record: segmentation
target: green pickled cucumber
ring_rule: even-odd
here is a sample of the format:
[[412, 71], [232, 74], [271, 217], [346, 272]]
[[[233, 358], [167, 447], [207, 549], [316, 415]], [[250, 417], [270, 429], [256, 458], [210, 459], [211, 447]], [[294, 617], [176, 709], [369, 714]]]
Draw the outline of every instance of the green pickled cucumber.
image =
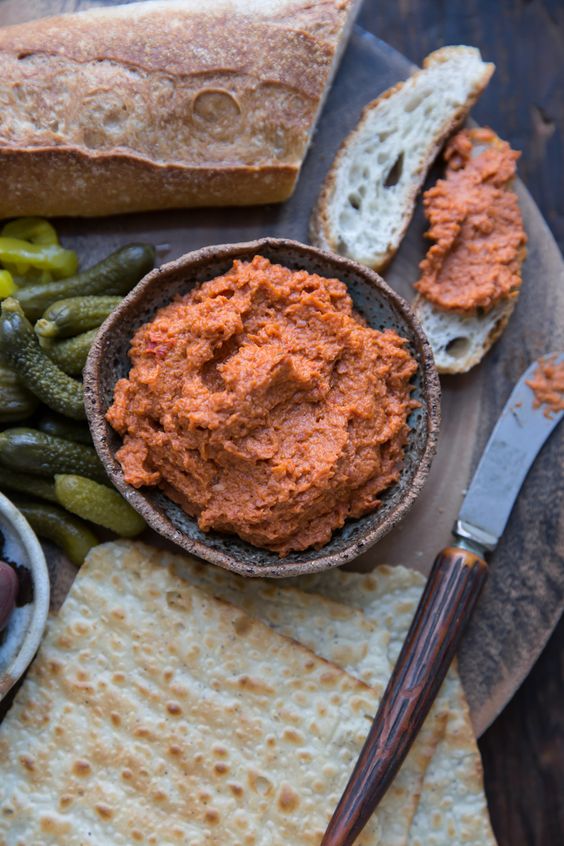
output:
[[92, 439], [88, 427], [85, 425], [49, 411], [45, 410], [40, 416], [37, 422], [37, 428], [42, 432], [50, 435], [90, 446], [92, 446]]
[[14, 502], [32, 528], [39, 536], [50, 540], [62, 549], [72, 563], [79, 568], [89, 551], [99, 543], [98, 539], [86, 524], [77, 518], [56, 506], [44, 503], [22, 500], [18, 498]]
[[7, 429], [0, 433], [0, 463], [12, 470], [44, 476], [53, 476], [59, 473], [77, 473], [103, 483], [108, 481], [104, 468], [97, 455], [93, 449], [80, 443], [72, 442], [63, 438], [53, 436], [31, 428], [20, 427]]
[[75, 419], [85, 419], [82, 384], [69, 376], [53, 363], [42, 349], [30, 323], [25, 317], [18, 302], [12, 297], [1, 302], [0, 329], [0, 354], [9, 367], [13, 369], [21, 383], [53, 410]]
[[98, 327], [121, 302], [123, 297], [98, 295], [100, 296], [77, 296], [58, 301], [49, 306], [35, 325], [35, 334], [45, 338], [68, 338]]
[[140, 279], [153, 268], [155, 259], [155, 248], [149, 245], [139, 244], [132, 244], [119, 249], [103, 260], [89, 269], [63, 280], [27, 286], [18, 290], [16, 294], [27, 317], [31, 320], [37, 320], [50, 305], [62, 299], [78, 296], [95, 295], [111, 295], [122, 296], [129, 292]]
[[35, 411], [39, 403], [36, 397], [29, 391], [25, 387], [21, 385], [14, 371], [0, 363], [0, 423], [8, 423], [22, 420], [32, 415]]
[[145, 529], [146, 525], [143, 519], [126, 501], [117, 491], [78, 475], [63, 475], [55, 475], [55, 491], [59, 503], [69, 511], [76, 515], [113, 531], [123, 537], [133, 538]]
[[0, 489], [2, 492], [7, 491], [15, 491], [19, 493], [31, 495], [56, 503], [58, 502], [55, 492], [55, 486], [53, 481], [35, 475], [19, 472], [12, 471], [7, 468], [0, 465]]
[[39, 343], [41, 348], [51, 361], [69, 376], [78, 376], [82, 373], [91, 347], [99, 330], [96, 328], [71, 338], [58, 341], [50, 338], [39, 337]]

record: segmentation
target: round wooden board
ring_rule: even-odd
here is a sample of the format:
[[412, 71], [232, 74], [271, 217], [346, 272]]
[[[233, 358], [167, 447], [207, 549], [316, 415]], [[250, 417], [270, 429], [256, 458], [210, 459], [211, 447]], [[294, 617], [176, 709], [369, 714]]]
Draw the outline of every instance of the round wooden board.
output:
[[[443, 422], [438, 453], [422, 496], [402, 524], [352, 565], [352, 569], [371, 570], [377, 563], [405, 564], [427, 573], [437, 551], [446, 544], [466, 486], [495, 421], [516, 379], [535, 358], [564, 346], [564, 266], [557, 247], [543, 219], [523, 184], [517, 186], [529, 239], [522, 294], [507, 331], [479, 367], [466, 376], [443, 378]], [[558, 532], [562, 504], [563, 427], [547, 443], [527, 479], [501, 543], [492, 556], [489, 580], [461, 649], [459, 663], [477, 735], [482, 733], [506, 704], [531, 669], [564, 608], [564, 540]], [[84, 267], [130, 240], [145, 240], [158, 244], [161, 263], [202, 245], [249, 240], [268, 234], [307, 241], [308, 218], [321, 183], [342, 138], [354, 125], [364, 104], [410, 73], [411, 63], [385, 43], [357, 28], [354, 32], [325, 107], [294, 197], [284, 205], [242, 209], [180, 211], [91, 220], [60, 220], [57, 226], [66, 243], [77, 249]], [[385, 279], [409, 300], [425, 246], [422, 236], [425, 224], [420, 204], [406, 238]], [[0, 26], [43, 16], [102, 4], [66, 0], [5, 0], [0, 6]], [[53, 597], [59, 602], [70, 580], [60, 577]]]

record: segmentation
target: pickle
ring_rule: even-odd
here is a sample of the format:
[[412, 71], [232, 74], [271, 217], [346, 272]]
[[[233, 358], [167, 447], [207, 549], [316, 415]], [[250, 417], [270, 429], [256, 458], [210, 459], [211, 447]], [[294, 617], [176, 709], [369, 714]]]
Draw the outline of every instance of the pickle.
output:
[[9, 298], [1, 302], [0, 329], [0, 355], [15, 372], [21, 383], [53, 410], [75, 419], [85, 419], [82, 384], [69, 376], [54, 364], [41, 348], [31, 325], [21, 311], [21, 307], [14, 298]]
[[122, 537], [132, 538], [142, 532], [146, 527], [144, 520], [126, 501], [117, 491], [78, 475], [55, 475], [55, 491], [59, 503], [74, 514], [115, 532]]
[[69, 419], [46, 410], [39, 418], [37, 424], [37, 428], [43, 433], [75, 442], [87, 445], [92, 447], [92, 441], [90, 432], [87, 426], [78, 422]]
[[18, 498], [13, 502], [27, 520], [32, 528], [39, 536], [50, 540], [62, 549], [69, 559], [75, 566], [79, 567], [90, 550], [100, 542], [87, 525], [80, 520], [57, 506]]
[[91, 347], [95, 339], [98, 329], [93, 329], [74, 337], [58, 341], [48, 338], [39, 337], [39, 343], [41, 348], [49, 358], [56, 365], [69, 376], [79, 376], [83, 370]]
[[19, 273], [25, 274], [30, 267], [40, 270], [50, 271], [56, 278], [68, 277], [76, 273], [78, 266], [78, 260], [75, 252], [65, 249], [57, 244], [33, 244], [27, 241], [12, 237], [0, 236], [0, 261], [16, 266]]
[[48, 307], [41, 318], [37, 322], [34, 328], [37, 335], [47, 338], [68, 338], [98, 327], [121, 302], [123, 297], [98, 295], [100, 296], [79, 296], [57, 301]]
[[20, 384], [16, 375], [10, 368], [0, 364], [0, 423], [7, 423], [25, 419], [33, 414], [39, 404], [37, 398], [24, 387]]
[[30, 242], [35, 244], [48, 245], [58, 245], [59, 243], [56, 231], [52, 225], [47, 220], [40, 218], [27, 217], [15, 219], [5, 224], [0, 234], [3, 237], [14, 238]]
[[0, 435], [0, 463], [13, 470], [45, 476], [53, 476], [59, 473], [77, 473], [107, 484], [108, 480], [103, 466], [93, 448], [30, 428], [19, 427], [4, 430]]
[[58, 503], [55, 491], [55, 486], [53, 481], [35, 475], [12, 471], [0, 465], [0, 490], [5, 491], [13, 491], [34, 496], [56, 503]]
[[155, 250], [151, 245], [132, 244], [121, 248], [91, 268], [67, 279], [48, 283], [31, 285], [18, 290], [16, 295], [29, 319], [37, 320], [51, 304], [63, 299], [76, 296], [97, 295], [109, 295], [124, 296], [154, 266]]

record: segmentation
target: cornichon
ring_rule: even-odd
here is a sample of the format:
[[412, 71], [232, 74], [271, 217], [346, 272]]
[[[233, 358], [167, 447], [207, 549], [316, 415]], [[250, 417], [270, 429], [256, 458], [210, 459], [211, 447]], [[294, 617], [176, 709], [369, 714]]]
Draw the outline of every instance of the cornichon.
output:
[[121, 496], [117, 491], [78, 475], [70, 475], [62, 474], [55, 476], [55, 490], [58, 501], [61, 505], [74, 514], [115, 532], [123, 537], [135, 537], [147, 527], [142, 518]]
[[32, 415], [39, 404], [37, 398], [29, 391], [21, 385], [16, 375], [10, 368], [0, 364], [0, 423], [7, 423], [24, 419]]
[[78, 266], [78, 260], [75, 252], [64, 248], [56, 244], [33, 244], [27, 241], [12, 237], [0, 236], [0, 261], [14, 265], [24, 272], [29, 267], [50, 271], [55, 277], [63, 278], [76, 273]]
[[20, 381], [50, 408], [74, 419], [85, 419], [82, 384], [69, 376], [53, 363], [41, 348], [31, 325], [25, 317], [17, 300], [9, 298], [1, 302], [0, 329], [0, 354], [9, 366], [14, 370]]
[[28, 521], [35, 532], [41, 537], [47, 538], [60, 547], [75, 566], [81, 566], [88, 552], [99, 543], [98, 539], [85, 523], [56, 506], [44, 503], [18, 499], [14, 502], [23, 515]]
[[77, 376], [81, 374], [86, 362], [88, 354], [99, 329], [93, 329], [74, 337], [58, 341], [48, 338], [39, 337], [40, 346], [53, 363], [70, 376]]
[[155, 250], [151, 245], [131, 244], [120, 249], [89, 269], [67, 279], [50, 283], [31, 285], [17, 291], [17, 296], [27, 316], [33, 320], [39, 319], [47, 307], [59, 300], [75, 296], [98, 295], [110, 295], [123, 296], [154, 266]]
[[48, 411], [44, 411], [39, 418], [37, 424], [37, 428], [42, 432], [57, 437], [92, 446], [92, 441], [89, 429], [86, 425], [80, 423]]
[[58, 503], [55, 491], [55, 486], [53, 481], [35, 475], [19, 472], [12, 471], [0, 465], [0, 490], [7, 490], [39, 497], [52, 502]]
[[15, 471], [37, 474], [43, 476], [53, 476], [59, 473], [77, 473], [101, 482], [108, 482], [103, 466], [93, 448], [58, 437], [53, 436], [32, 428], [19, 427], [7, 429], [0, 433], [0, 463]]
[[49, 306], [35, 325], [34, 329], [37, 335], [48, 338], [68, 338], [98, 327], [118, 305], [122, 301], [122, 297], [98, 295], [100, 296], [77, 296], [58, 301]]

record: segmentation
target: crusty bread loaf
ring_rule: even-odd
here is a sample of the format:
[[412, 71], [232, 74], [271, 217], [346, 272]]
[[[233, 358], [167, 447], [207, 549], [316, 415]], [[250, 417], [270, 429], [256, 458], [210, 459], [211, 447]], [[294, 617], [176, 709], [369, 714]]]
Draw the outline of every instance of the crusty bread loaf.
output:
[[292, 193], [316, 120], [361, 0], [209, 0], [157, 0], [44, 19], [0, 29], [0, 168], [6, 189], [0, 193], [0, 217], [29, 214], [86, 216], [171, 207], [237, 205], [282, 201]]
[[359, 123], [344, 141], [327, 176], [311, 220], [310, 235], [313, 244], [333, 250], [379, 270], [386, 266], [397, 250], [411, 219], [417, 194], [425, 178], [428, 169], [446, 139], [465, 118], [492, 75], [495, 66], [483, 62], [478, 49], [462, 46], [443, 48], [429, 55], [423, 63], [423, 69], [384, 93], [364, 109]]
[[[510, 295], [503, 297], [489, 310], [479, 309], [466, 314], [451, 310], [444, 309], [419, 294], [415, 298], [413, 305], [414, 310], [432, 347], [437, 369], [440, 374], [455, 374], [467, 372], [481, 361], [484, 356], [501, 335], [505, 329], [516, 305], [520, 288], [518, 286], [512, 290]], [[472, 140], [472, 157], [478, 156], [489, 144], [495, 145], [504, 144], [493, 131], [488, 142], [484, 141], [484, 130], [471, 130]], [[526, 256], [526, 249], [523, 241], [516, 256], [519, 272]], [[506, 186], [506, 190], [513, 190], [515, 186], [511, 183]]]

